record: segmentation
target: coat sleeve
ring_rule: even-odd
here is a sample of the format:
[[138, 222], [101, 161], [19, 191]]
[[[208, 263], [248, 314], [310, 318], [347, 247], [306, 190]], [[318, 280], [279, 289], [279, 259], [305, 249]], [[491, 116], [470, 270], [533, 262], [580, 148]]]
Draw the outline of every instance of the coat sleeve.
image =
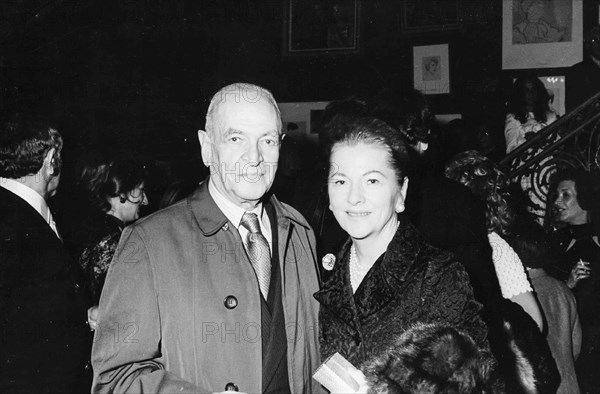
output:
[[162, 359], [161, 348], [161, 327], [155, 283], [148, 253], [138, 229], [134, 227], [124, 231], [109, 269], [99, 304], [99, 323], [95, 335], [92, 353], [92, 363], [94, 371], [94, 378], [92, 388], [92, 393], [185, 393], [207, 392], [182, 379], [166, 370]]
[[431, 320], [448, 324], [470, 334], [473, 339], [480, 347], [489, 348], [487, 341], [487, 328], [480, 315], [481, 305], [474, 298], [467, 274], [461, 264], [454, 262], [445, 264], [438, 270], [430, 270], [426, 276], [421, 298], [423, 303], [422, 313], [427, 316], [426, 320]]

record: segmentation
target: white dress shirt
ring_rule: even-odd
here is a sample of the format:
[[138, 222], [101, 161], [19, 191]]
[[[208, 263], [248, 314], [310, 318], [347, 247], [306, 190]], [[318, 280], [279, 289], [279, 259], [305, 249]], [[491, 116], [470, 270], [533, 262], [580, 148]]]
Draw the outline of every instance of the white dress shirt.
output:
[[[235, 204], [220, 192], [213, 183], [211, 178], [209, 178], [208, 191], [218, 207], [226, 217], [237, 229], [247, 251], [247, 239], [248, 231], [245, 227], [240, 225], [242, 217], [247, 211]], [[247, 212], [254, 212], [259, 219], [259, 223], [262, 234], [266, 239], [269, 245], [270, 250], [272, 255], [272, 237], [270, 221], [268, 216], [263, 208], [262, 203], [259, 203], [253, 210]]]
[[11, 192], [24, 200], [40, 214], [60, 240], [61, 238], [50, 210], [44, 198], [38, 193], [36, 191], [21, 183], [12, 179], [0, 177], [0, 186]]

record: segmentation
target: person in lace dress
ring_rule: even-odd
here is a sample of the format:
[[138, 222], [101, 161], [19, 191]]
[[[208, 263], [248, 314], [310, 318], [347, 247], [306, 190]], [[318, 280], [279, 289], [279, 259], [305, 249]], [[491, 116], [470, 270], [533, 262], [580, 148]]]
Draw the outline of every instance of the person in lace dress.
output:
[[506, 191], [509, 182], [507, 176], [488, 158], [475, 151], [466, 151], [455, 156], [446, 166], [446, 176], [465, 184], [486, 206], [486, 221], [489, 242], [493, 252], [493, 261], [503, 297], [492, 307], [484, 317], [489, 329], [492, 351], [498, 360], [507, 384], [507, 392], [555, 392], [560, 382], [560, 375], [545, 337], [543, 313], [525, 272], [524, 266], [516, 253], [506, 240], [511, 231], [515, 219]]
[[385, 123], [372, 117], [365, 116], [353, 118], [335, 125], [336, 130], [329, 130], [330, 142], [328, 153], [330, 168], [328, 179], [329, 206], [339, 224], [350, 236], [338, 255], [329, 278], [315, 297], [321, 304], [319, 317], [321, 353], [324, 359], [338, 352], [356, 366], [381, 353], [393, 345], [397, 336], [417, 322], [449, 324], [469, 334], [481, 349], [490, 349], [486, 339], [487, 330], [479, 314], [481, 306], [474, 298], [467, 273], [451, 254], [429, 245], [410, 222], [402, 215], [408, 183], [406, 172], [407, 150], [398, 133]]
[[139, 163], [124, 161], [110, 161], [91, 168], [86, 168], [83, 172], [81, 181], [88, 193], [91, 203], [103, 213], [102, 222], [98, 226], [104, 229], [98, 241], [87, 246], [83, 251], [78, 260], [87, 276], [88, 284], [92, 299], [93, 305], [88, 311], [88, 321], [92, 329], [96, 328], [97, 316], [97, 307], [108, 269], [123, 230], [125, 226], [132, 223], [140, 217], [140, 208], [149, 203], [144, 188], [146, 173], [144, 167]]

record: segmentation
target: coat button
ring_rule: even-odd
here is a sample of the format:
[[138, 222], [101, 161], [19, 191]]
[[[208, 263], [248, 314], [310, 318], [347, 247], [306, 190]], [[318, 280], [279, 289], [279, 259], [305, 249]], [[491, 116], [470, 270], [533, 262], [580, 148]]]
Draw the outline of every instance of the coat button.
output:
[[226, 297], [224, 301], [224, 304], [227, 309], [234, 309], [238, 305], [238, 301], [237, 298], [231, 295], [230, 295]]
[[222, 228], [223, 231], [227, 231], [229, 227], [229, 224], [227, 223], [225, 223]]
[[236, 384], [229, 382], [231, 383], [227, 383], [225, 387], [225, 391], [239, 391], [238, 386]]

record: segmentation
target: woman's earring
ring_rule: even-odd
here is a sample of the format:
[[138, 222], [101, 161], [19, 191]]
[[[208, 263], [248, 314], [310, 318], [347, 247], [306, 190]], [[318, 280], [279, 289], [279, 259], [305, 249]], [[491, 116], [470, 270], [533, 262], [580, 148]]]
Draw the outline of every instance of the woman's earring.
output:
[[128, 200], [124, 197], [122, 196], [121, 195], [119, 200], [121, 204], [122, 202], [122, 204], [126, 202]]

